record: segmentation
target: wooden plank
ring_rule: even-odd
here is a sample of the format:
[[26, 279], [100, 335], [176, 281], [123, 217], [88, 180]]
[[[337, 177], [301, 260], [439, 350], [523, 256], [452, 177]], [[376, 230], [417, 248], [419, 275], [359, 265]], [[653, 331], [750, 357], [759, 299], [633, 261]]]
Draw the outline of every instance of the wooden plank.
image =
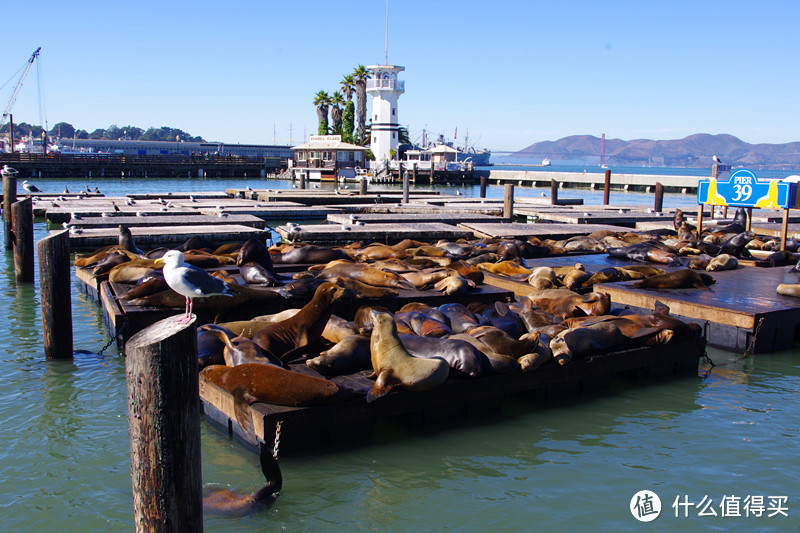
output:
[[[434, 223], [436, 222], [453, 225], [464, 222], [490, 222], [497, 221], [498, 217], [490, 215], [481, 214], [453, 213], [449, 211], [442, 210], [438, 210], [434, 212], [420, 213], [403, 213], [402, 219], [404, 223]], [[371, 224], [378, 223], [393, 223], [398, 221], [397, 213], [364, 213], [356, 215], [358, 221]], [[337, 224], [352, 224], [351, 214], [339, 213], [327, 214], [327, 222]]]
[[363, 226], [334, 224], [310, 225], [302, 225], [293, 229], [286, 226], [281, 226], [275, 229], [283, 239], [289, 242], [324, 243], [341, 243], [362, 240], [385, 243], [394, 243], [406, 239], [414, 239], [428, 242], [443, 239], [453, 240], [472, 238], [472, 232], [449, 225], [440, 223], [399, 223], [395, 224], [367, 224]]
[[584, 224], [578, 225], [551, 223], [462, 223], [457, 226], [471, 231], [478, 237], [507, 238], [525, 238], [534, 236], [540, 238], [563, 239], [579, 235], [585, 235], [595, 231], [604, 230], [619, 232], [626, 232], [631, 229], [619, 226], [599, 224]]
[[[135, 241], [141, 249], [143, 245], [152, 246], [164, 245], [169, 246], [175, 246], [184, 243], [190, 236], [201, 235], [218, 244], [233, 241], [244, 241], [252, 237], [263, 239], [270, 235], [267, 231], [240, 225], [225, 225], [170, 226], [156, 227], [145, 226], [131, 228]], [[91, 250], [118, 243], [118, 230], [114, 228], [99, 228], [95, 229], [87, 229], [76, 235], [70, 235], [70, 249], [75, 250]]]
[[246, 214], [227, 214], [223, 217], [217, 215], [191, 214], [193, 215], [173, 214], [169, 213], [143, 217], [137, 216], [91, 217], [70, 220], [69, 224], [80, 228], [84, 230], [92, 228], [116, 228], [120, 225], [124, 225], [130, 228], [142, 226], [154, 227], [186, 225], [190, 224], [205, 225], [226, 225], [235, 224], [262, 229], [266, 226], [265, 221], [258, 217]]

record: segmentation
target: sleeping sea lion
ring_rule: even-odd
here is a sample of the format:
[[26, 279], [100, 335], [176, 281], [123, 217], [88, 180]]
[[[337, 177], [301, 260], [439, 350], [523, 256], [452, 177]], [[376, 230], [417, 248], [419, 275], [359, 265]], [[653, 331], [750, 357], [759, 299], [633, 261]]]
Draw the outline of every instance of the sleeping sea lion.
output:
[[[738, 260], [730, 254], [720, 254], [709, 261], [705, 269], [707, 271], [714, 271], [733, 270], [738, 267]], [[755, 266], [761, 266], [758, 261]]]
[[610, 322], [602, 322], [589, 326], [565, 330], [550, 341], [550, 346], [554, 358], [561, 366], [575, 358], [590, 355], [605, 353], [624, 346], [624, 338], [618, 327]]
[[463, 277], [458, 274], [454, 273], [437, 282], [434, 286], [434, 289], [441, 292], [446, 295], [453, 295], [467, 293], [476, 287], [475, 283], [471, 280]]
[[708, 286], [712, 284], [716, 281], [713, 277], [707, 274], [688, 269], [680, 269], [668, 273], [650, 277], [633, 283], [632, 287], [639, 288], [667, 289], [690, 288], [692, 287], [704, 290], [710, 290]]
[[367, 402], [371, 402], [387, 394], [395, 387], [400, 387], [412, 391], [423, 391], [433, 389], [443, 384], [449, 376], [450, 367], [443, 359], [422, 359], [411, 356], [400, 341], [394, 319], [388, 313], [377, 313], [374, 318], [374, 326], [370, 339], [370, 349], [373, 372], [376, 382], [367, 395]]
[[224, 343], [223, 355], [225, 364], [231, 367], [247, 363], [266, 364], [276, 365], [285, 368], [285, 365], [278, 359], [262, 351], [256, 344], [246, 337], [236, 337], [232, 338], [218, 326], [207, 324], [202, 326], [198, 331], [205, 331], [212, 336], [214, 336], [220, 341]]
[[477, 377], [483, 374], [491, 366], [485, 355], [478, 350], [471, 344], [461, 340], [449, 338], [423, 337], [416, 335], [399, 335], [400, 340], [408, 353], [415, 357], [431, 359], [432, 358], [440, 358], [447, 362], [450, 368], [450, 375], [462, 377]]
[[232, 339], [235, 335], [225, 328], [215, 325], [206, 325], [210, 327], [203, 329], [197, 329], [198, 365], [200, 370], [212, 364], [225, 365], [224, 352], [225, 344], [216, 333], [211, 333], [211, 329], [217, 329], [225, 335]]
[[306, 365], [325, 376], [334, 375], [349, 374], [369, 368], [371, 363], [370, 348], [370, 336], [354, 334], [341, 340], [329, 349], [322, 352], [316, 357], [307, 360]]

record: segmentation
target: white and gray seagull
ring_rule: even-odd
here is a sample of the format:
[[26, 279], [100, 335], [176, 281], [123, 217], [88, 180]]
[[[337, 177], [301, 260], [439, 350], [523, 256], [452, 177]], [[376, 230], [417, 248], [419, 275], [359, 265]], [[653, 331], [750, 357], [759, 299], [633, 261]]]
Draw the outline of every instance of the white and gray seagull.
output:
[[186, 324], [192, 320], [192, 298], [203, 298], [218, 295], [233, 296], [234, 294], [223, 281], [210, 275], [204, 270], [193, 265], [185, 263], [183, 253], [177, 250], [170, 250], [155, 262], [164, 264], [163, 270], [164, 278], [168, 286], [178, 293], [186, 298], [185, 314], [178, 318], [177, 323]]
[[35, 185], [27, 182], [27, 180], [24, 180], [22, 184], [22, 188], [28, 192], [32, 193], [35, 192], [41, 192], [41, 189], [40, 189]]
[[723, 162], [715, 155], [712, 156], [714, 162], [720, 164]]

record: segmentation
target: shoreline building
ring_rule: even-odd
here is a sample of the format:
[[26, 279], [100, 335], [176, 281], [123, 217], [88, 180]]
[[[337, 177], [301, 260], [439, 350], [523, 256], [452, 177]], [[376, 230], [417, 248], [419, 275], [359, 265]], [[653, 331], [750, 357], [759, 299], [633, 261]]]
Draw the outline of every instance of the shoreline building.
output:
[[309, 181], [335, 181], [355, 178], [358, 170], [365, 167], [364, 152], [368, 149], [365, 147], [343, 142], [340, 135], [311, 135], [308, 143], [292, 147], [294, 158], [289, 161], [295, 177]]
[[372, 73], [372, 78], [367, 80], [367, 93], [372, 96], [372, 119], [370, 148], [375, 158], [374, 165], [379, 166], [392, 159], [392, 151], [396, 154], [399, 145], [398, 132], [399, 128], [398, 109], [398, 97], [405, 92], [404, 81], [398, 80], [398, 74], [406, 69], [402, 66], [388, 65], [371, 65], [366, 68]]

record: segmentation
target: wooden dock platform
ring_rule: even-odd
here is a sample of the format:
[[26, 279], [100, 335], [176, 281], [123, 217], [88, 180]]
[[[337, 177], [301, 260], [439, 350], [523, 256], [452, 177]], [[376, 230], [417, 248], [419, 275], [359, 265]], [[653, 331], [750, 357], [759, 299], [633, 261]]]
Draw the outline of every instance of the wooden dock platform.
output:
[[472, 231], [441, 223], [419, 223], [412, 222], [390, 224], [372, 223], [361, 226], [349, 224], [345, 225], [337, 224], [299, 225], [299, 229], [292, 229], [287, 226], [281, 226], [275, 229], [286, 242], [300, 242], [320, 244], [338, 244], [360, 240], [392, 244], [407, 239], [413, 239], [428, 242], [442, 239], [455, 240], [473, 238]]
[[[402, 213], [402, 219], [403, 223], [435, 223], [437, 222], [452, 225], [468, 222], [492, 222], [497, 221], [497, 216], [481, 214], [453, 213], [449, 211], [437, 211], [424, 213]], [[356, 215], [357, 220], [368, 224], [395, 223], [398, 221], [398, 213], [364, 213]], [[352, 224], [351, 214], [339, 213], [327, 214], [327, 222], [335, 224]]]
[[193, 214], [164, 214], [160, 213], [149, 216], [126, 216], [100, 217], [87, 217], [79, 219], [70, 219], [69, 223], [74, 226], [79, 227], [84, 231], [91, 228], [116, 228], [120, 225], [124, 225], [130, 228], [145, 226], [152, 227], [177, 226], [190, 224], [206, 226], [211, 225], [239, 225], [262, 229], [266, 228], [266, 222], [261, 218], [247, 214], [227, 214], [223, 217], [217, 215], [197, 213]]
[[470, 231], [477, 237], [506, 238], [517, 238], [524, 239], [530, 237], [564, 239], [579, 235], [585, 235], [594, 231], [605, 230], [616, 232], [625, 232], [631, 229], [620, 226], [601, 224], [589, 224], [573, 225], [558, 223], [497, 223], [462, 223], [457, 226]]
[[[145, 245], [150, 247], [165, 246], [173, 247], [181, 245], [192, 236], [201, 235], [213, 242], [223, 243], [230, 241], [237, 241], [242, 242], [252, 237], [260, 238], [263, 242], [269, 235], [267, 231], [247, 226], [232, 224], [225, 225], [169, 226], [156, 227], [148, 226], [139, 226], [131, 228], [131, 232], [137, 244], [140, 248]], [[70, 250], [94, 250], [112, 243], [118, 243], [119, 230], [115, 228], [84, 229], [80, 234], [70, 235]]]
[[[369, 404], [361, 396], [337, 403], [312, 407], [284, 407], [255, 402], [249, 409], [255, 432], [245, 433], [235, 419], [233, 397], [222, 389], [200, 378], [200, 394], [206, 416], [216, 427], [243, 442], [253, 444], [256, 437], [267, 442], [273, 442], [277, 424], [281, 423], [281, 453], [322, 452], [334, 445], [369, 439], [376, 422], [386, 419], [402, 420], [415, 425], [432, 426], [469, 417], [487, 415], [501, 410], [504, 398], [519, 394], [544, 402], [593, 392], [605, 387], [615, 378], [645, 380], [697, 375], [698, 363], [705, 345], [702, 339], [692, 339], [650, 348], [638, 348], [573, 361], [563, 367], [551, 362], [530, 373], [493, 374], [470, 379], [451, 378], [439, 388], [425, 392], [395, 391]], [[332, 378], [339, 386], [353, 390], [367, 390], [375, 383], [366, 377], [369, 372], [364, 372]], [[304, 365], [293, 365], [292, 369], [303, 373], [320, 376]]]

